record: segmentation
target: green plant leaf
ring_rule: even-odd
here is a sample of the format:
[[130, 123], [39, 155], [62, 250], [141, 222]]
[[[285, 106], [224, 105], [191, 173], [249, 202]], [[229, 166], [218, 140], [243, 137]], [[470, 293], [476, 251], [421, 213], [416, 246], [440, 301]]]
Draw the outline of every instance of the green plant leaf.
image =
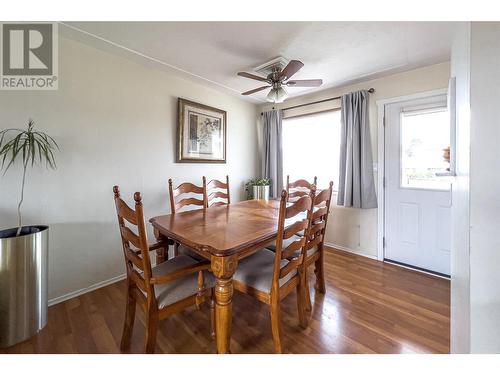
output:
[[11, 152], [11, 158], [5, 169], [6, 172], [14, 162], [20, 150], [19, 146], [19, 142], [22, 136], [22, 133], [17, 136], [11, 141], [11, 147], [9, 147], [9, 151]]
[[[54, 138], [43, 132], [34, 130], [34, 122], [30, 119], [27, 130], [17, 129], [11, 128], [0, 131], [0, 151], [1, 165], [0, 169], [4, 169], [4, 174], [15, 162], [21, 155], [23, 165], [30, 163], [33, 168], [36, 163], [41, 163], [45, 161], [46, 166], [56, 170], [57, 166], [53, 150], [60, 149]], [[5, 142], [8, 133], [13, 131], [18, 133], [10, 140]]]

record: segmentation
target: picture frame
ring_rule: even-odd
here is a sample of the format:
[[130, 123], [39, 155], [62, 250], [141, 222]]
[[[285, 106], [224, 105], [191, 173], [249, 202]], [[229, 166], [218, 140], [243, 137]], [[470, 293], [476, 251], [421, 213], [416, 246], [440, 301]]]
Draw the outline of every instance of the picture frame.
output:
[[179, 97], [178, 102], [177, 150], [176, 153], [176, 162], [181, 163], [226, 163], [227, 127], [227, 115], [226, 111], [188, 100]]

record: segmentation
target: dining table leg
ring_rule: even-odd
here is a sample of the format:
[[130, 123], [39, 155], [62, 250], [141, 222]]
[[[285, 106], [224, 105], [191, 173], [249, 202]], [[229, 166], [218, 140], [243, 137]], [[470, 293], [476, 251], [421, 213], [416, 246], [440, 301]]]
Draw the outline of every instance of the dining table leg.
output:
[[169, 243], [168, 238], [163, 235], [160, 231], [155, 228], [154, 229], [154, 235], [157, 241], [158, 242], [162, 242], [166, 245], [165, 246], [164, 248], [158, 249], [156, 251], [156, 263], [157, 265], [167, 260], [168, 260], [168, 251]]
[[211, 269], [216, 279], [215, 290], [215, 327], [216, 335], [217, 353], [222, 354], [230, 353], [231, 325], [232, 311], [233, 282], [232, 278], [237, 266], [238, 260], [236, 256], [218, 257], [220, 256], [212, 256], [211, 261]]

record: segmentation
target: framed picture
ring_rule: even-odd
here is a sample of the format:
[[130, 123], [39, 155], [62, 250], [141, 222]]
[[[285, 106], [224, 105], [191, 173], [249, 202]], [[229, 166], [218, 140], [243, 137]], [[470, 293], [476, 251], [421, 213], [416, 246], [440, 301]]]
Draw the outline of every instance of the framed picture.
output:
[[178, 111], [177, 162], [200, 163], [226, 163], [226, 111], [204, 105], [187, 100], [179, 98], [178, 103]]

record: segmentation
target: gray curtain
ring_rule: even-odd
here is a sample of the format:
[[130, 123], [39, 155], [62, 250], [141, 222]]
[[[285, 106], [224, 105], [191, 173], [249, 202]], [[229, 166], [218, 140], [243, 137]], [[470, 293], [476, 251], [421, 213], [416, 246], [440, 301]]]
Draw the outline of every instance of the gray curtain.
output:
[[337, 204], [348, 207], [365, 208], [377, 208], [377, 202], [374, 183], [372, 153], [369, 125], [369, 113], [368, 100], [369, 94], [366, 90], [362, 90], [341, 96], [341, 136], [339, 182]]
[[273, 110], [263, 113], [263, 170], [263, 176], [271, 179], [270, 194], [272, 198], [279, 198], [283, 187], [283, 164], [282, 141], [282, 110]]

